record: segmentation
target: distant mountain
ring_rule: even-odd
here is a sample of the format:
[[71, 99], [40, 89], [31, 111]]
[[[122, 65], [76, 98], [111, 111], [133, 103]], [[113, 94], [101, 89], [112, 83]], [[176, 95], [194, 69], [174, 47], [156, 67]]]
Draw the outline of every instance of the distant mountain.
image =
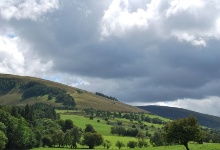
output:
[[180, 108], [171, 107], [163, 106], [136, 106], [144, 110], [148, 111], [152, 113], [166, 118], [175, 119], [186, 117], [190, 115], [191, 115], [195, 116], [200, 124], [200, 125], [205, 126], [211, 128], [220, 128], [220, 117], [204, 114], [193, 111], [188, 110]]
[[114, 100], [110, 98], [101, 96], [94, 93], [83, 90], [73, 87], [58, 83], [38, 78], [25, 76], [21, 76], [6, 74], [0, 74], [0, 105], [20, 105], [33, 104], [39, 102], [50, 104], [56, 107], [74, 107], [80, 109], [85, 109], [90, 108], [98, 110], [110, 111], [115, 112], [143, 112], [143, 110], [133, 106], [128, 105], [119, 101]]

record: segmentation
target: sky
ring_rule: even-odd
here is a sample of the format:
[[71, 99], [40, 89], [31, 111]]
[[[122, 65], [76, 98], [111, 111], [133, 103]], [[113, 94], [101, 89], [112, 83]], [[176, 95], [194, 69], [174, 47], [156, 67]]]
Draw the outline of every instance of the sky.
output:
[[38, 77], [62, 83], [93, 92], [100, 92], [107, 95], [115, 97], [121, 101], [131, 105], [160, 105], [178, 107], [184, 108], [204, 113], [220, 116], [220, 15], [220, 0], [120, 0], [26, 0], [0, 0], [0, 73]]

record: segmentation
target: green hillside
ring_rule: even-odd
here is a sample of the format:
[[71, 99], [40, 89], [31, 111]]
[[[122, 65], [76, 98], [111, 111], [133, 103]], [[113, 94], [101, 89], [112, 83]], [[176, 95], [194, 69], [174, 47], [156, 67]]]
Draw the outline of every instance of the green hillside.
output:
[[204, 114], [193, 111], [188, 110], [180, 108], [171, 107], [163, 106], [138, 106], [138, 107], [147, 111], [149, 111], [157, 115], [167, 118], [174, 119], [183, 118], [188, 116], [191, 115], [195, 116], [200, 124], [200, 125], [205, 126], [211, 128], [220, 128], [220, 117]]
[[20, 76], [5, 74], [0, 74], [0, 103], [3, 105], [18, 105], [33, 104], [37, 102], [41, 102], [49, 104], [56, 107], [74, 107], [79, 109], [92, 108], [98, 110], [112, 111], [131, 112], [144, 112], [144, 110], [125, 104], [117, 100], [112, 99], [107, 97], [105, 97], [83, 90], [73, 87], [58, 83], [38, 78], [31, 77], [25, 76]]

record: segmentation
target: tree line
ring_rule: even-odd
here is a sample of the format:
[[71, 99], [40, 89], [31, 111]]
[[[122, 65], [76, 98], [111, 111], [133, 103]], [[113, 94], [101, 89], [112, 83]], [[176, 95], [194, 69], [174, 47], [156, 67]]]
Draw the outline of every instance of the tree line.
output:
[[166, 123], [162, 120], [156, 117], [155, 118], [151, 118], [145, 114], [143, 113], [130, 113], [132, 112], [128, 113], [124, 112], [125, 113], [119, 112], [113, 112], [107, 111], [97, 110], [90, 108], [86, 108], [88, 109], [84, 109], [84, 110], [86, 114], [87, 115], [94, 118], [94, 117], [98, 117], [105, 118], [107, 121], [110, 118], [123, 118], [127, 119], [131, 121], [138, 121], [139, 123], [142, 122], [147, 122], [155, 124], [162, 124]]
[[106, 97], [105, 98], [113, 100], [118, 101], [115, 97], [105, 95], [105, 94], [98, 92], [95, 93], [95, 94], [102, 97]]

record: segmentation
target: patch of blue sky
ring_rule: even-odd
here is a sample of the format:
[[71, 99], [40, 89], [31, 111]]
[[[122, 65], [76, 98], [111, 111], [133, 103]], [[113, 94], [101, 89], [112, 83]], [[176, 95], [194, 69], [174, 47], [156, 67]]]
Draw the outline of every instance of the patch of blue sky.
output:
[[89, 85], [89, 83], [88, 82], [83, 80], [79, 78], [78, 77], [73, 85], [77, 86], [80, 85]]
[[12, 39], [17, 37], [18, 36], [14, 33], [7, 33], [6, 35], [7, 37]]
[[44, 79], [56, 82], [61, 82], [62, 78], [60, 75], [54, 75], [52, 76], [45, 76]]
[[80, 78], [76, 77], [71, 77], [64, 75], [53, 75], [51, 76], [45, 76], [44, 79], [56, 82], [65, 84], [76, 87], [76, 86], [83, 85], [89, 85], [89, 82], [86, 81]]

